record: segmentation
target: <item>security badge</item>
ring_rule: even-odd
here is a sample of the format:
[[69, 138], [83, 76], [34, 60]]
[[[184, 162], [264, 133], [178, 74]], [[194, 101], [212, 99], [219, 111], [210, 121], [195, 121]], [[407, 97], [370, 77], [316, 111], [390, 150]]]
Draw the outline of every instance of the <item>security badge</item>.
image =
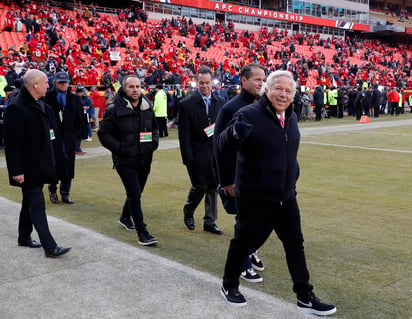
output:
[[140, 132], [140, 142], [151, 142], [152, 140], [152, 132]]
[[52, 129], [49, 130], [50, 134], [50, 140], [54, 140], [56, 138], [55, 135], [54, 130]]
[[209, 137], [210, 137], [214, 135], [214, 133], [215, 123], [214, 123], [210, 125], [205, 128], [204, 127], [204, 131], [208, 138]]

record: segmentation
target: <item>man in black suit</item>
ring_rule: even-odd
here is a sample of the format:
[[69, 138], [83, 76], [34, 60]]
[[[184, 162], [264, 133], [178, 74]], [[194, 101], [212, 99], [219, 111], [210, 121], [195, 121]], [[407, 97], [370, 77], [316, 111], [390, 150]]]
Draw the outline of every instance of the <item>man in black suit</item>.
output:
[[213, 138], [215, 121], [218, 113], [225, 101], [212, 91], [212, 72], [210, 68], [206, 67], [200, 67], [196, 76], [196, 80], [198, 89], [191, 95], [185, 98], [179, 102], [178, 131], [182, 160], [187, 169], [192, 185], [189, 192], [188, 197], [183, 209], [184, 217], [184, 222], [189, 230], [195, 230], [195, 225], [193, 216], [195, 210], [205, 195], [205, 208], [204, 225], [203, 229], [214, 234], [223, 234], [223, 231], [216, 226], [215, 222], [217, 218], [217, 195], [216, 191], [218, 183], [214, 158], [213, 153]]
[[[62, 248], [57, 245], [49, 230], [45, 208], [45, 203], [42, 188], [45, 183], [55, 183], [58, 179], [58, 169], [63, 159], [61, 141], [51, 108], [41, 100], [44, 96], [48, 86], [47, 76], [39, 70], [29, 70], [23, 78], [23, 86], [17, 96], [12, 99], [6, 111], [4, 129], [5, 151], [10, 185], [21, 187], [23, 196], [19, 220], [19, 228], [18, 245], [37, 249], [43, 246], [46, 257], [58, 257], [68, 252], [72, 248]], [[30, 237], [33, 230], [33, 224], [38, 233], [41, 245]]]
[[[84, 112], [81, 103], [80, 97], [68, 90], [70, 79], [68, 72], [61, 71], [56, 73], [54, 83], [54, 87], [46, 93], [45, 102], [51, 106], [55, 116], [55, 119], [58, 124], [58, 129], [63, 141], [63, 150], [65, 158], [64, 173], [61, 177], [60, 182], [60, 192], [63, 202], [70, 204], [74, 204], [70, 196], [71, 185], [75, 170], [75, 165], [76, 147], [78, 138], [87, 138], [86, 123], [84, 119]], [[52, 203], [58, 203], [59, 201], [57, 194], [57, 184], [49, 184], [49, 195]]]

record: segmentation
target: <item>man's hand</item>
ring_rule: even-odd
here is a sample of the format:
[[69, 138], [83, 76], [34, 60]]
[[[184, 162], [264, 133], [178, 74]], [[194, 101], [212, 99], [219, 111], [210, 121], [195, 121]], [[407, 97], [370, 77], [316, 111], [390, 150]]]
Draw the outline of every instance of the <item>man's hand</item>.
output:
[[231, 195], [229, 196], [235, 197], [235, 184], [231, 184], [231, 185], [224, 186], [224, 191], [226, 195]]
[[20, 174], [22, 175], [13, 176], [12, 179], [16, 181], [16, 182], [20, 184], [24, 183], [24, 174]]
[[243, 121], [243, 113], [238, 114], [238, 118], [234, 124], [233, 128], [233, 132], [234, 136], [240, 140], [243, 140], [247, 138], [250, 134], [252, 130], [253, 126], [253, 125]]

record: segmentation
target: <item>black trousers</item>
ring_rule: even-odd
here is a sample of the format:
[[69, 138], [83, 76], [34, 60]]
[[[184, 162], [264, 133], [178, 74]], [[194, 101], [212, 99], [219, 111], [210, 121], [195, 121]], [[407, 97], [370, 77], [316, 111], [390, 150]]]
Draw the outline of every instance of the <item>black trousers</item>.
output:
[[217, 186], [215, 185], [198, 186], [192, 185], [189, 191], [188, 197], [183, 209], [185, 218], [189, 218], [193, 217], [195, 210], [200, 203], [205, 195], [205, 209], [204, 224], [209, 225], [214, 224], [217, 217]]
[[[63, 198], [68, 196], [70, 195], [72, 180], [70, 179], [66, 180], [61, 180], [60, 183], [60, 193]], [[48, 187], [49, 193], [56, 193], [57, 191], [57, 184], [49, 184]]]
[[51, 234], [49, 228], [45, 208], [45, 201], [43, 191], [43, 184], [38, 186], [30, 187], [29, 188], [23, 187], [22, 190], [23, 197], [22, 201], [22, 205], [19, 218], [18, 232], [19, 232], [18, 242], [25, 242], [30, 238], [34, 226], [39, 236], [40, 241], [44, 249], [51, 249], [56, 248], [57, 244]]
[[[264, 244], [271, 234], [273, 230], [273, 229], [270, 225], [263, 229], [257, 234], [255, 239], [250, 244], [248, 255], [250, 255], [255, 252]], [[250, 260], [249, 256], [247, 256], [243, 263], [243, 266], [242, 271], [248, 270], [248, 269], [252, 268], [251, 260]], [[239, 226], [238, 225], [238, 215], [236, 215], [236, 222], [234, 228], [234, 236], [237, 236]]]
[[309, 282], [309, 274], [306, 263], [303, 242], [304, 240], [301, 228], [299, 207], [295, 198], [281, 203], [277, 202], [258, 200], [247, 200], [239, 198], [238, 231], [230, 243], [224, 272], [223, 285], [227, 288], [237, 288], [239, 285], [239, 277], [242, 270], [243, 262], [247, 256], [252, 243], [256, 240], [257, 236], [270, 225], [282, 242], [286, 256], [287, 265], [293, 282], [293, 291], [298, 295], [306, 295], [313, 290], [313, 286]]
[[126, 191], [126, 198], [120, 218], [123, 219], [127, 219], [132, 218], [136, 228], [137, 233], [139, 234], [146, 230], [146, 225], [144, 222], [143, 212], [141, 206], [141, 195], [143, 191], [148, 175], [150, 171], [150, 168], [140, 169], [134, 167], [126, 166], [116, 166], [116, 170], [120, 177], [122, 181], [124, 187]]
[[322, 119], [321, 115], [322, 111], [322, 107], [316, 107], [316, 105], [314, 109], [315, 111], [315, 119], [316, 121], [320, 121]]
[[167, 118], [165, 117], [156, 117], [157, 122], [159, 127], [159, 137], [164, 137], [168, 136], [167, 122]]

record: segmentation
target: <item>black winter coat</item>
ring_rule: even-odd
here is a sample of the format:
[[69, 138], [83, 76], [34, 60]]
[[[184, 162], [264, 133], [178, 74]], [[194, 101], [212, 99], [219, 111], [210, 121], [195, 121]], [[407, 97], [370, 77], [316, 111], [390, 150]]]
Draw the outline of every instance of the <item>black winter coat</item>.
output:
[[[57, 183], [59, 177], [58, 172], [62, 169], [63, 156], [60, 136], [57, 127], [51, 107], [40, 100], [36, 101], [24, 86], [12, 100], [5, 113], [4, 132], [5, 152], [10, 184], [14, 186], [25, 187], [41, 186], [47, 183]], [[11, 177], [24, 174], [24, 183], [20, 184], [13, 180]], [[45, 106], [43, 111], [41, 105]]]
[[[124, 92], [120, 88], [115, 97], [114, 104], [110, 105], [106, 110], [102, 121], [100, 124], [97, 134], [102, 145], [106, 148], [111, 151], [114, 165], [117, 166], [130, 166], [138, 168], [150, 167], [152, 160], [153, 152], [157, 149], [159, 142], [159, 132], [158, 125], [153, 110], [152, 103], [142, 94], [137, 108], [133, 108], [129, 101], [124, 99]], [[144, 142], [144, 133], [152, 132], [152, 141]]]
[[62, 114], [62, 121], [60, 116], [61, 107], [57, 99], [57, 92], [53, 89], [46, 92], [45, 102], [51, 106], [52, 108], [59, 131], [61, 137], [64, 145], [64, 151], [66, 164], [65, 165], [66, 170], [65, 173], [65, 179], [70, 179], [74, 178], [75, 172], [75, 157], [77, 138], [87, 138], [87, 136], [82, 135], [87, 125], [80, 97], [68, 91], [66, 99], [66, 105]]
[[187, 166], [192, 185], [200, 186], [201, 185], [218, 185], [218, 181], [216, 171], [216, 166], [214, 158], [213, 145], [213, 136], [208, 137], [204, 130], [207, 127], [215, 123], [218, 113], [225, 101], [212, 91], [212, 99], [209, 111], [209, 116], [206, 112], [206, 106], [199, 92], [194, 92], [193, 94], [183, 99], [179, 103], [178, 129], [180, 148], [183, 163]]
[[[218, 148], [230, 157], [232, 152], [237, 152], [235, 187], [236, 196], [241, 198], [255, 200], [283, 201], [296, 197], [296, 182], [299, 176], [299, 168], [297, 156], [300, 140], [300, 135], [296, 113], [291, 111], [293, 107], [289, 106], [285, 113], [285, 126], [283, 130], [271, 103], [264, 94], [257, 102], [242, 108], [235, 114], [230, 124], [218, 137]], [[251, 134], [241, 142], [233, 136], [233, 125], [241, 112], [243, 116], [243, 121], [253, 125]]]
[[313, 100], [315, 107], [320, 108], [324, 107], [324, 94], [321, 88], [320, 87], [316, 87], [313, 96]]

